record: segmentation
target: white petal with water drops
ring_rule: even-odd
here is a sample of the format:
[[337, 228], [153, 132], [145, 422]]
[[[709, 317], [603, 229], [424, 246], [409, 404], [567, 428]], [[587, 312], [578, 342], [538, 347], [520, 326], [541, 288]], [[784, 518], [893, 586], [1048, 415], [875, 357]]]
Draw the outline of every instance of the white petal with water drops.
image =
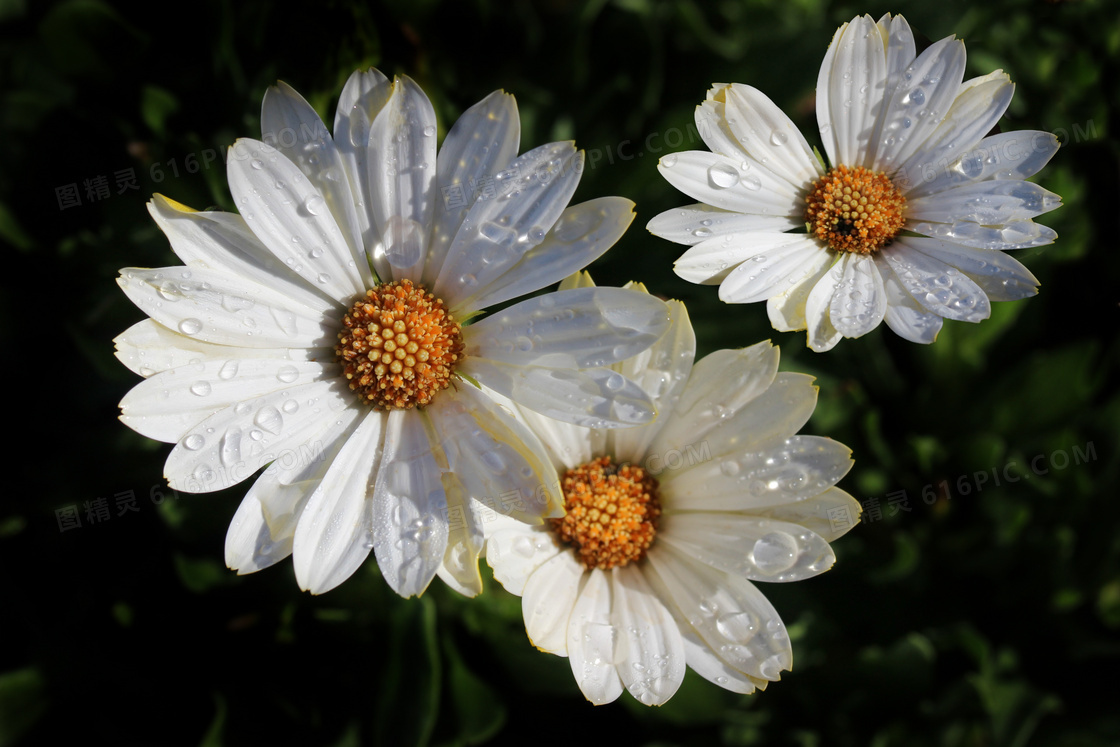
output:
[[586, 698], [596, 706], [616, 700], [622, 692], [623, 686], [615, 666], [616, 662], [619, 631], [611, 622], [612, 595], [610, 581], [606, 572], [598, 569], [591, 571], [581, 589], [568, 621], [567, 642], [569, 662], [577, 684]]
[[540, 565], [525, 582], [522, 603], [523, 616], [527, 634], [532, 644], [543, 651], [564, 656], [568, 655], [568, 631], [572, 610], [576, 602], [585, 570], [572, 553], [565, 551], [557, 554]]
[[652, 591], [638, 567], [632, 565], [610, 571], [613, 602], [610, 619], [618, 637], [615, 644], [618, 673], [623, 684], [633, 697], [645, 705], [662, 705], [676, 692], [683, 680], [686, 668], [685, 655], [681, 637], [673, 617]]
[[655, 235], [677, 243], [691, 245], [716, 237], [743, 232], [784, 231], [802, 226], [805, 221], [785, 216], [770, 216], [735, 212], [700, 203], [662, 212], [649, 221], [645, 228]]
[[798, 192], [785, 180], [778, 177], [768, 170], [754, 167], [749, 160], [700, 151], [687, 151], [663, 158], [658, 167], [660, 173], [672, 185], [692, 198], [721, 209], [798, 220], [804, 211], [798, 205]]
[[841, 283], [832, 296], [829, 309], [829, 317], [835, 329], [847, 338], [859, 337], [877, 327], [882, 320], [886, 310], [887, 300], [882, 278], [873, 257], [853, 254], [845, 258]]
[[949, 319], [972, 322], [978, 322], [990, 316], [990, 305], [988, 297], [975, 283], [960, 271], [909, 246], [909, 239], [898, 240], [883, 256], [897, 276], [904, 289], [928, 310]]

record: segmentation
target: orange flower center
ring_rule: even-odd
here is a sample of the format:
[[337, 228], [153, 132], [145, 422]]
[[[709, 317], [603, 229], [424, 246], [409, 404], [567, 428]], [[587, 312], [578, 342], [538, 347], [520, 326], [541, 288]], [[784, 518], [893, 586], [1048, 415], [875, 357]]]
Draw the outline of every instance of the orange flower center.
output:
[[575, 549], [583, 565], [589, 569], [599, 568], [605, 570], [641, 560], [653, 542], [661, 512], [657, 481], [639, 467], [627, 464], [615, 465], [610, 457], [604, 456], [567, 471], [561, 482], [568, 514], [562, 518], [549, 520], [560, 539]]
[[437, 392], [448, 387], [455, 365], [462, 355], [463, 343], [460, 326], [445, 309], [442, 301], [407, 279], [381, 284], [367, 291], [366, 296], [353, 304], [344, 317], [335, 352], [350, 387], [363, 401], [378, 409], [407, 409], [428, 404]]
[[810, 232], [834, 250], [865, 254], [876, 252], [889, 244], [903, 227], [906, 201], [883, 172], [873, 172], [861, 167], [838, 166], [814, 183], [809, 191], [805, 216]]

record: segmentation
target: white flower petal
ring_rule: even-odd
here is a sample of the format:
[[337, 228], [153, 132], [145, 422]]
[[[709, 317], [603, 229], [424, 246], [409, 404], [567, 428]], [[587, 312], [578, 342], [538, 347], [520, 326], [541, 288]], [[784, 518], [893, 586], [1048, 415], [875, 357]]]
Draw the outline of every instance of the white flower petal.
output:
[[958, 270], [911, 247], [909, 238], [899, 240], [882, 253], [884, 259], [895, 272], [904, 289], [928, 310], [949, 319], [971, 322], [978, 322], [990, 316], [990, 303], [988, 297], [979, 286]]
[[[618, 364], [618, 370], [648, 393], [658, 412], [671, 412], [689, 377], [695, 356], [696, 344], [695, 335], [684, 304], [678, 301], [669, 301], [670, 326], [668, 331], [650, 348]], [[665, 424], [666, 419], [658, 419], [648, 425], [610, 431], [609, 436], [611, 441], [610, 450], [618, 461], [639, 463], [646, 454], [648, 445]]]
[[163, 442], [175, 442], [182, 438], [196, 425], [218, 411], [264, 394], [338, 375], [337, 366], [312, 362], [293, 362], [281, 359], [256, 359], [240, 360], [232, 358], [224, 361], [208, 361], [185, 365], [157, 374], [133, 387], [120, 403], [122, 422], [143, 435]]
[[372, 250], [375, 256], [383, 256], [391, 268], [393, 280], [409, 279], [419, 284], [422, 275], [436, 205], [435, 190], [437, 148], [435, 113], [430, 101], [416, 83], [405, 75], [394, 80], [391, 96], [372, 121], [369, 133], [368, 163], [371, 213], [379, 241]]
[[875, 171], [884, 171], [891, 176], [924, 146], [951, 108], [960, 88], [965, 66], [965, 49], [963, 43], [951, 36], [932, 44], [908, 66], [893, 93], [887, 92], [880, 136], [872, 163], [862, 164]]
[[528, 251], [542, 242], [567, 205], [578, 183], [583, 167], [583, 151], [576, 151], [572, 142], [558, 142], [541, 146], [522, 155], [494, 177], [494, 197], [479, 197], [470, 209], [452, 243], [432, 291], [447, 303], [455, 313], [460, 313], [465, 300], [476, 294], [485, 292], [488, 286], [517, 264]]
[[653, 592], [637, 567], [632, 565], [624, 568], [615, 568], [610, 574], [613, 602], [610, 620], [617, 633], [616, 651], [617, 671], [623, 684], [633, 697], [645, 705], [663, 705], [677, 690], [683, 681], [686, 668], [685, 653], [679, 630], [673, 617]]
[[443, 483], [447, 502], [448, 540], [442, 561], [436, 574], [454, 590], [467, 597], [475, 597], [483, 591], [483, 583], [477, 562], [484, 549], [484, 533], [478, 512], [472, 510], [472, 503], [456, 473], [451, 471], [444, 473]]
[[[674, 264], [674, 273], [690, 282], [706, 284], [724, 283], [742, 262], [747, 270], [755, 265], [747, 260], [759, 263], [785, 257], [791, 252], [807, 244], [818, 249], [818, 245], [803, 234], [749, 231], [725, 234], [705, 240], [688, 249]], [[751, 284], [744, 274], [729, 287], [737, 287]], [[768, 271], [760, 276], [767, 282], [771, 275]]]
[[1048, 163], [1059, 147], [1059, 142], [1052, 133], [1026, 130], [1001, 133], [984, 138], [972, 148], [947, 165], [940, 163], [914, 177], [912, 186], [906, 197], [912, 199], [937, 193], [962, 184], [993, 179], [1010, 180], [1022, 180], [1032, 176]]
[[667, 515], [662, 517], [658, 539], [691, 558], [728, 573], [757, 581], [780, 582], [800, 581], [818, 575], [832, 567], [836, 558], [827, 542], [816, 534], [796, 524], [737, 514], [704, 512]]
[[319, 480], [310, 480], [290, 485], [279, 483], [276, 470], [270, 467], [263, 472], [246, 494], [230, 523], [225, 542], [225, 559], [227, 566], [242, 575], [255, 572], [271, 566], [291, 555], [294, 535], [298, 519]]
[[868, 166], [871, 140], [884, 98], [891, 92], [882, 90], [886, 80], [886, 50], [882, 33], [870, 16], [864, 15], [841, 26], [834, 36], [820, 71], [817, 86], [817, 116], [829, 158], [833, 165]]
[[808, 274], [800, 280], [794, 281], [791, 287], [782, 292], [767, 299], [767, 312], [772, 325], [778, 331], [797, 331], [806, 329], [808, 325], [806, 307], [809, 294], [825, 274], [829, 272], [836, 259], [833, 253], [822, 250], [811, 263]]
[[752, 510], [752, 514], [800, 525], [812, 531], [828, 542], [834, 541], [846, 533], [858, 523], [862, 509], [860, 503], [847, 493], [839, 488], [831, 487], [820, 494], [805, 500]]
[[825, 352], [835, 346], [843, 336], [833, 325], [830, 318], [830, 308], [834, 293], [841, 283], [850, 254], [845, 252], [831, 266], [828, 270], [813, 287], [805, 301], [805, 316], [807, 323], [807, 345], [816, 352]]
[[655, 415], [649, 395], [633, 382], [611, 369], [597, 368], [582, 370], [530, 367], [477, 358], [466, 358], [459, 371], [522, 406], [556, 419], [582, 426], [600, 428], [625, 427], [650, 422]]
[[508, 518], [500, 529], [492, 531], [487, 526], [486, 559], [493, 570], [495, 579], [510, 593], [520, 596], [524, 594], [528, 580], [536, 570], [568, 548], [561, 545], [551, 531], [542, 527], [529, 526]]
[[611, 623], [612, 596], [610, 583], [605, 571], [595, 569], [589, 573], [572, 610], [567, 627], [567, 648], [570, 665], [577, 684], [586, 698], [595, 705], [613, 702], [622, 694], [623, 686], [615, 666], [618, 631]]
[[731, 133], [742, 148], [760, 165], [765, 164], [774, 173], [790, 182], [793, 189], [803, 189], [822, 175], [819, 164], [803, 135], [784, 112], [755, 87], [735, 83], [723, 90], [726, 103], [725, 113]]
[[447, 390], [425, 410], [441, 440], [442, 450], [452, 471], [468, 496], [495, 510], [525, 522], [539, 522], [542, 518], [563, 516], [562, 493], [556, 472], [543, 448], [529, 430], [477, 388], [469, 384]]
[[[716, 421], [693, 433], [691, 443], [702, 437], [706, 449], [717, 458], [747, 449], [758, 448], [770, 441], [792, 436], [806, 423], [814, 410], [817, 398], [817, 387], [812, 384], [815, 378], [804, 374], [781, 372], [776, 374], [771, 384], [766, 390], [742, 405], [723, 405], [712, 403]], [[727, 402], [732, 399], [726, 395], [722, 399]]]
[[387, 417], [384, 412], [370, 410], [336, 455], [320, 483], [310, 497], [300, 518], [294, 535], [293, 562], [297, 581], [302, 589], [317, 595], [328, 591], [349, 578], [366, 559], [372, 548], [370, 495], [379, 466]]
[[740, 694], [751, 694], [767, 682], [754, 678], [732, 667], [718, 657], [690, 626], [685, 622], [681, 627], [682, 640], [688, 667], [707, 680], [729, 691]]
[[470, 208], [484, 191], [487, 183], [516, 158], [520, 139], [520, 123], [515, 97], [502, 91], [495, 91], [462, 113], [445, 137], [437, 158], [437, 182], [440, 192], [437, 202], [432, 239], [428, 254], [424, 277], [437, 278], [448, 250]]
[[911, 237], [907, 242], [910, 247], [961, 271], [976, 283], [992, 301], [1012, 301], [1036, 295], [1039, 282], [1028, 269], [1012, 257], [1000, 251], [972, 248], [944, 241]]
[[657, 341], [669, 326], [669, 312], [665, 303], [650, 295], [620, 288], [580, 288], [550, 293], [523, 301], [465, 328], [463, 334], [467, 358], [478, 357], [515, 365], [555, 368], [588, 368], [605, 366], [637, 354]]
[[907, 340], [921, 344], [929, 344], [934, 342], [943, 325], [943, 318], [939, 315], [927, 310], [907, 291], [889, 263], [879, 254], [876, 258], [876, 262], [884, 281], [884, 288], [887, 298], [887, 308], [883, 319], [892, 331]]
[[426, 589], [442, 562], [448, 538], [447, 502], [433, 451], [433, 444], [422, 415], [410, 410], [392, 410], [389, 414], [385, 432], [383, 457], [372, 499], [374, 549], [380, 569], [387, 582], [401, 597], [420, 595]]
[[364, 278], [351, 254], [347, 241], [320, 191], [297, 166], [271, 146], [248, 138], [241, 138], [231, 147], [227, 163], [227, 173], [231, 192], [239, 211], [249, 227], [276, 258], [309, 283], [336, 299], [347, 299], [363, 292], [366, 286]]
[[245, 348], [206, 343], [173, 331], [151, 319], [146, 319], [137, 323], [115, 338], [116, 357], [133, 372], [145, 377], [190, 363], [217, 360], [239, 360], [249, 358], [274, 358], [294, 361], [318, 359], [329, 355], [329, 349]]
[[929, 222], [912, 222], [907, 224], [908, 229], [921, 234], [952, 243], [981, 249], [1001, 251], [1040, 246], [1052, 243], [1058, 237], [1054, 230], [1029, 220], [1016, 220], [1000, 225], [986, 226], [971, 222], [961, 221], [951, 223]]
[[803, 220], [785, 216], [772, 216], [739, 213], [698, 203], [666, 211], [654, 217], [646, 226], [647, 230], [659, 237], [682, 244], [691, 245], [728, 234], [783, 231], [799, 227], [804, 224]]
[[908, 24], [902, 16], [891, 16], [887, 14], [877, 21], [877, 26], [883, 37], [886, 47], [885, 77], [881, 86], [876, 86], [875, 102], [869, 110], [876, 123], [869, 137], [868, 162], [874, 163], [879, 144], [883, 137], [883, 129], [886, 124], [885, 109], [890, 100], [890, 94], [897, 88], [907, 68], [916, 56], [915, 44], [913, 34]]
[[667, 544], [661, 544], [647, 555], [646, 577], [661, 599], [676, 607], [679, 615], [688, 621], [708, 647], [732, 668], [759, 679], [773, 681], [779, 680], [781, 671], [791, 669], [792, 651], [788, 635], [778, 613], [760, 591], [746, 579], [722, 572], [686, 557]]
[[373, 285], [373, 280], [365, 256], [363, 238], [363, 224], [358, 217], [355, 198], [340, 151], [318, 114], [303, 97], [286, 83], [280, 82], [267, 90], [263, 99], [261, 119], [262, 141], [274, 147], [298, 167], [323, 197], [326, 209], [330, 211], [345, 238], [349, 254], [348, 259], [354, 261], [365, 285]]
[[802, 235], [786, 234], [790, 242], [757, 253], [731, 271], [720, 285], [719, 298], [726, 303], [750, 303], [764, 300], [783, 292], [798, 281], [811, 274], [818, 268], [821, 254], [827, 253], [815, 239], [806, 238]]
[[[361, 245], [364, 250], [374, 247], [379, 240], [371, 215], [372, 195], [369, 182], [368, 151], [370, 126], [393, 93], [390, 81], [375, 68], [364, 71], [357, 71], [350, 76], [341, 93], [335, 115], [334, 140], [345, 168], [352, 193], [357, 200], [356, 216], [361, 230]], [[384, 257], [370, 256], [375, 272], [383, 280], [390, 278], [390, 270]]]
[[240, 347], [326, 347], [333, 344], [337, 322], [267, 287], [230, 272], [201, 268], [170, 267], [153, 269], [124, 268], [117, 282], [130, 300], [157, 322], [184, 335], [201, 341]]
[[927, 186], [926, 176], [934, 173], [945, 164], [953, 162], [976, 145], [996, 124], [1009, 105], [1014, 92], [1014, 86], [1007, 75], [997, 70], [980, 84], [971, 86], [959, 94], [944, 119], [920, 150], [913, 154], [893, 178], [894, 184], [911, 200], [923, 194], [922, 188]]
[[779, 350], [767, 341], [739, 350], [721, 350], [704, 357], [693, 367], [687, 383], [671, 412], [661, 413], [668, 421], [650, 445], [650, 453], [664, 454], [671, 450], [685, 448], [687, 444], [700, 445], [705, 435], [727, 417], [744, 407], [768, 389], [776, 378]]
[[539, 566], [525, 582], [522, 603], [523, 616], [527, 634], [532, 644], [543, 651], [568, 657], [568, 630], [573, 608], [577, 600], [586, 571], [569, 549], [559, 553]]
[[658, 170], [669, 183], [692, 198], [721, 209], [786, 218], [792, 220], [801, 219], [804, 207], [800, 192], [765, 168], [752, 166], [749, 160], [700, 151], [688, 151], [665, 156], [659, 161]]
[[173, 251], [188, 265], [231, 272], [269, 288], [311, 309], [324, 313], [334, 313], [339, 307], [338, 302], [317, 288], [313, 288], [276, 258], [259, 240], [239, 214], [214, 211], [194, 211], [156, 194], [148, 204], [148, 211], [170, 241]]
[[882, 320], [886, 310], [887, 300], [882, 278], [873, 259], [865, 255], [853, 255], [845, 264], [840, 286], [835, 291], [830, 302], [829, 315], [832, 324], [839, 333], [850, 338], [859, 337], [877, 327]]
[[634, 203], [622, 197], [603, 197], [566, 208], [542, 242], [525, 253], [517, 264], [487, 286], [462, 301], [461, 307], [475, 309], [486, 308], [534, 292], [576, 272], [598, 258], [622, 236], [634, 218]]
[[[313, 437], [325, 419], [342, 419], [347, 411], [353, 411], [351, 393], [340, 391], [337, 382], [317, 381], [276, 391], [219, 411], [199, 423], [179, 441], [170, 454], [164, 468], [170, 487], [188, 493], [212, 492], [239, 483], [270, 462], [278, 459], [282, 464], [301, 465], [322, 459], [322, 454]], [[294, 410], [289, 402], [299, 405]]]
[[969, 183], [917, 199], [907, 205], [907, 219], [913, 221], [929, 221], [945, 223], [967, 221], [990, 226], [1034, 217], [1060, 207], [1060, 197], [1034, 183], [1017, 180], [989, 180]]
[[[699, 135], [711, 152], [739, 160], [746, 157], [747, 153], [732, 133], [727, 121], [724, 95], [726, 84], [715, 85], [709, 90], [707, 99], [695, 108], [694, 117]], [[665, 158], [672, 158], [672, 153]]]
[[844, 445], [831, 439], [815, 436], [795, 435], [760, 446], [752, 443], [732, 453], [720, 455], [680, 471], [675, 471], [660, 478], [665, 513], [685, 511], [755, 511], [765, 507], [800, 501], [820, 493], [837, 483], [852, 467], [851, 451]]

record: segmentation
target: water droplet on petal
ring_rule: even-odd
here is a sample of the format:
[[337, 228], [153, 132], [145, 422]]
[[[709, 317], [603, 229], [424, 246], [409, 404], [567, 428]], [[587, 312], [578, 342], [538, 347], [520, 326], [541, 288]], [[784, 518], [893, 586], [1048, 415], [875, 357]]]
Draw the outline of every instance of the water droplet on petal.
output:
[[178, 326], [179, 331], [187, 335], [193, 335], [199, 333], [202, 329], [203, 326], [201, 321], [196, 318], [189, 318], [181, 321]]

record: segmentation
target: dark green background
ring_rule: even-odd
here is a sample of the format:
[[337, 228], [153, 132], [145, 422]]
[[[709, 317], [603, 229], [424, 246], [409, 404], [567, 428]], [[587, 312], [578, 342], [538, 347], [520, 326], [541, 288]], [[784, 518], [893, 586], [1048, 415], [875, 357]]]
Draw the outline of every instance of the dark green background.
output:
[[[974, 9], [961, 0], [899, 4], [772, 0], [737, 2], [394, 2], [113, 4], [91, 0], [33, 3], [0, 1], [0, 231], [5, 263], [0, 315], [4, 355], [5, 465], [16, 477], [0, 503], [0, 745], [81, 743], [122, 745], [593, 744], [612, 734], [617, 744], [1063, 747], [1120, 744], [1115, 675], [1120, 659], [1120, 583], [1117, 494], [1118, 146], [1120, 26], [1110, 3], [997, 0]], [[176, 263], [144, 205], [155, 190], [197, 208], [232, 208], [221, 160], [237, 136], [259, 136], [260, 98], [277, 78], [294, 85], [328, 118], [347, 75], [370, 64], [414, 77], [433, 100], [444, 133], [461, 111], [498, 87], [516, 95], [523, 122], [522, 148], [574, 138], [591, 160], [575, 201], [616, 193], [638, 202], [635, 226], [592, 270], [600, 285], [642, 279], [653, 292], [687, 301], [703, 352], [771, 339], [782, 346], [782, 368], [817, 375], [821, 401], [807, 429], [851, 446], [857, 464], [840, 486], [883, 511], [836, 543], [837, 567], [807, 583], [762, 586], [791, 629], [795, 667], [765, 693], [737, 697], [691, 675], [668, 706], [649, 710], [628, 697], [596, 709], [581, 699], [565, 660], [532, 650], [523, 632], [518, 601], [497, 587], [469, 602], [436, 583], [421, 600], [400, 601], [387, 589], [373, 563], [322, 598], [298, 593], [289, 562], [244, 578], [223, 568], [223, 536], [247, 483], [222, 493], [163, 499], [162, 465], [170, 447], [143, 439], [116, 421], [116, 402], [139, 380], [112, 357], [111, 339], [143, 316], [113, 284], [118, 268]], [[819, 63], [835, 28], [858, 13], [904, 12], [918, 36], [933, 40], [954, 33], [967, 41], [969, 76], [1005, 68], [1019, 87], [1002, 128], [1055, 131], [1064, 146], [1037, 180], [1064, 198], [1065, 206], [1041, 219], [1061, 236], [1055, 245], [1015, 253], [1042, 281], [1038, 297], [997, 307], [980, 326], [949, 322], [933, 347], [908, 344], [883, 327], [820, 356], [805, 349], [804, 336], [770, 330], [763, 305], [723, 306], [712, 288], [689, 285], [670, 271], [682, 248], [649, 235], [643, 225], [658, 212], [690, 201], [656, 175], [654, 148], [685, 134], [677, 149], [704, 148], [686, 137], [693, 110], [713, 81], [750, 83], [770, 95], [816, 142], [813, 95]], [[89, 524], [84, 505], [106, 498], [110, 520]], [[83, 183], [105, 176], [111, 195], [91, 202]], [[57, 511], [74, 507], [83, 526], [60, 532]], [[78, 187], [83, 204], [60, 210], [58, 189]], [[905, 490], [911, 511], [890, 513], [887, 495]], [[134, 169], [137, 189], [118, 193], [116, 172]], [[137, 511], [118, 516], [116, 495], [135, 492]]]

